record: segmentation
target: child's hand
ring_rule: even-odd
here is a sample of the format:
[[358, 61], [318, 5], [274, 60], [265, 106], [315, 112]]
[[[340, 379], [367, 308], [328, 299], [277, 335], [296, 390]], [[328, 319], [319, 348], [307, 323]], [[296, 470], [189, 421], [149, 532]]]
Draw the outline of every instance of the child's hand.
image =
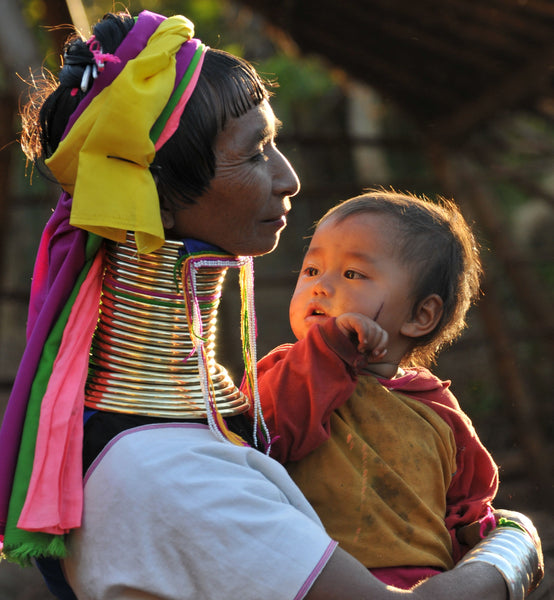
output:
[[462, 526], [456, 532], [456, 536], [459, 542], [464, 545], [472, 548], [482, 539], [480, 533], [481, 524], [477, 521], [470, 524]]
[[376, 360], [382, 358], [387, 353], [386, 345], [388, 341], [388, 334], [382, 327], [373, 320], [365, 315], [358, 313], [344, 313], [336, 318], [336, 323], [340, 331], [345, 335], [353, 339], [359, 352], [365, 354], [371, 359]]

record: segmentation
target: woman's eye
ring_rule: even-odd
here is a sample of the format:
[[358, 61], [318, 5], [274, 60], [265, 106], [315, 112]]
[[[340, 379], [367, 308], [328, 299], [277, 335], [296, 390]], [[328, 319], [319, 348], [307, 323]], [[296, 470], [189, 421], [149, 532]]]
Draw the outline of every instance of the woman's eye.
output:
[[271, 141], [270, 143], [264, 143], [259, 145], [258, 149], [258, 153], [251, 158], [252, 162], [267, 162], [269, 159], [268, 150], [272, 145]]
[[267, 155], [262, 151], [255, 155], [251, 158], [251, 162], [266, 162], [268, 159]]

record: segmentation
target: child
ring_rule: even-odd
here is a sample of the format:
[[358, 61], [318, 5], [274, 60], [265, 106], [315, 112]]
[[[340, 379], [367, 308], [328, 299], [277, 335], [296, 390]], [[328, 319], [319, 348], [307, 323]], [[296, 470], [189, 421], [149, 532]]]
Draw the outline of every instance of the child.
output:
[[497, 467], [445, 383], [426, 370], [441, 348], [453, 341], [464, 327], [467, 310], [478, 294], [481, 266], [474, 236], [455, 205], [445, 200], [438, 204], [409, 195], [380, 191], [358, 196], [334, 207], [319, 222], [307, 251], [290, 306], [290, 323], [298, 342], [278, 347], [258, 363], [259, 390], [264, 414], [273, 438], [272, 456], [281, 461], [318, 513], [328, 533], [386, 583], [405, 588], [454, 565], [468, 549], [455, 535], [462, 527], [489, 515], [498, 484]]

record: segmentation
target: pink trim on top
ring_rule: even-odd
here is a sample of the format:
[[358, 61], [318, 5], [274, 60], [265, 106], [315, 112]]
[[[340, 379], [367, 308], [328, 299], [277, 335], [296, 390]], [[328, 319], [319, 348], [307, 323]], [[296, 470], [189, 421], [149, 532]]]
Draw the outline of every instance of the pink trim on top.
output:
[[89, 478], [102, 459], [107, 453], [119, 440], [128, 435], [137, 431], [157, 429], [172, 428], [209, 429], [208, 424], [196, 423], [159, 423], [135, 427], [126, 430], [120, 433], [109, 441], [91, 464], [86, 473], [84, 478], [83, 485], [87, 482]]
[[329, 560], [339, 543], [335, 541], [331, 541], [317, 564], [296, 595], [294, 600], [301, 600], [307, 593]]

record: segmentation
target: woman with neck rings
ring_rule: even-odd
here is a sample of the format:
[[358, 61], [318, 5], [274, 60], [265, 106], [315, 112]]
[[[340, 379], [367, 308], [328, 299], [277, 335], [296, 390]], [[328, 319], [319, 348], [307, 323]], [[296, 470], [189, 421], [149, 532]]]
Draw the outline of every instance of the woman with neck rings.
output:
[[[263, 417], [259, 414], [254, 431], [244, 417], [248, 402], [214, 361], [210, 325], [219, 297], [221, 280], [227, 267], [240, 268], [243, 299], [242, 331], [247, 375], [255, 389], [250, 258], [274, 250], [299, 184], [296, 174], [274, 142], [279, 123], [271, 108], [266, 85], [248, 63], [224, 52], [209, 49], [193, 36], [192, 24], [182, 17], [165, 18], [145, 11], [136, 20], [126, 15], [107, 15], [94, 29], [93, 39], [66, 44], [59, 85], [43, 101], [30, 103], [22, 143], [29, 158], [44, 162], [65, 191], [43, 235], [35, 269], [29, 313], [28, 342], [1, 432], [2, 467], [0, 515], [5, 521], [4, 553], [18, 563], [35, 557], [50, 587], [59, 598], [122, 599], [140, 597], [172, 599], [391, 598], [506, 598], [506, 576], [484, 559], [440, 575], [408, 593], [385, 587], [327, 536], [315, 514], [281, 466], [267, 456]], [[538, 565], [528, 566], [529, 556], [536, 557], [537, 540], [516, 552], [518, 566], [535, 576]]]

